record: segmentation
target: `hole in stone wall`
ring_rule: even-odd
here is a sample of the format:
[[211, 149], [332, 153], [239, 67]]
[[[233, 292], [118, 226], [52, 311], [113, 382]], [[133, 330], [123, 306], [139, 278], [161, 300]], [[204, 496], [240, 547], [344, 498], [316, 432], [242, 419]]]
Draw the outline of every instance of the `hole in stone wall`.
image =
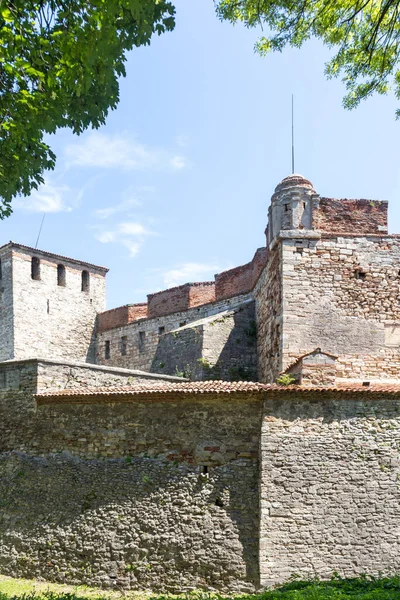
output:
[[182, 327], [186, 325], [186, 321], [183, 321], [179, 323], [179, 327]]
[[160, 336], [164, 334], [165, 332], [165, 326], [160, 326], [158, 329], [158, 335]]
[[224, 507], [224, 504], [221, 498], [219, 497], [218, 496], [215, 500], [215, 506], [222, 507], [220, 508]]
[[57, 285], [59, 286], [63, 286], [63, 288], [66, 284], [66, 270], [64, 265], [58, 263], [57, 268]]
[[40, 259], [36, 257], [32, 257], [31, 262], [31, 278], [34, 280], [40, 280]]
[[203, 473], [204, 475], [208, 474], [208, 467], [209, 466], [205, 465], [203, 467]]
[[110, 341], [108, 340], [106, 341], [105, 342], [105, 359], [110, 359]]
[[288, 212], [289, 208], [288, 204], [285, 204], [284, 207], [284, 211], [287, 212]]
[[366, 278], [366, 273], [364, 271], [357, 269], [355, 272], [355, 278], [358, 280], [362, 280], [363, 282]]

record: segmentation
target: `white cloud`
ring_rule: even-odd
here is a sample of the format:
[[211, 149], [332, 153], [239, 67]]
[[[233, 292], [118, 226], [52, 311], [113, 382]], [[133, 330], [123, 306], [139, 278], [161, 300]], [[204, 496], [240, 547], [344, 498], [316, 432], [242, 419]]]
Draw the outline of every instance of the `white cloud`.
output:
[[14, 202], [14, 207], [30, 212], [56, 213], [59, 212], [69, 212], [73, 209], [66, 204], [66, 196], [69, 194], [70, 190], [67, 186], [58, 186], [47, 181], [39, 187], [39, 189], [32, 192], [30, 196], [17, 198]]
[[85, 167], [108, 168], [116, 168], [128, 170], [154, 170], [167, 168], [175, 170], [180, 170], [186, 166], [186, 159], [181, 156], [176, 156], [164, 149], [149, 147], [126, 135], [117, 135], [111, 136], [98, 132], [91, 132], [81, 137], [80, 141], [74, 142], [66, 146], [65, 153], [69, 165]]
[[143, 225], [137, 222], [121, 222], [111, 229], [105, 230], [95, 226], [98, 230], [94, 237], [102, 243], [117, 243], [128, 249], [130, 257], [135, 257], [140, 250], [147, 236], [156, 235], [155, 233], [149, 230]]
[[180, 170], [186, 167], [187, 165], [187, 163], [185, 157], [181, 156], [174, 156], [171, 160], [171, 166], [176, 170]]
[[141, 206], [141, 202], [135, 197], [130, 197], [132, 198], [128, 198], [120, 203], [113, 206], [106, 207], [95, 210], [93, 214], [98, 218], [103, 219], [107, 219], [113, 215], [118, 213], [125, 212], [131, 208]]
[[214, 274], [221, 270], [219, 266], [217, 265], [198, 263], [185, 263], [165, 272], [163, 275], [164, 286], [167, 288], [174, 287], [184, 283], [191, 282], [202, 281], [208, 279], [212, 280], [214, 278]]
[[135, 222], [124, 222], [119, 224], [118, 229], [121, 234], [130, 236], [131, 235], [135, 236], [138, 235], [147, 235], [151, 234], [142, 224]]

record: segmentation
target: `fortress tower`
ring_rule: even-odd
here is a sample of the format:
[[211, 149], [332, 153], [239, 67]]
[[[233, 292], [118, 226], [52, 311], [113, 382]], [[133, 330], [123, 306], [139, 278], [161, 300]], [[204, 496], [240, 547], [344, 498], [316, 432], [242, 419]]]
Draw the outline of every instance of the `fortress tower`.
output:
[[108, 270], [82, 261], [71, 259], [10, 242], [0, 248], [0, 361], [31, 358], [64, 359], [79, 361], [94, 362], [94, 341], [96, 317], [97, 313], [105, 309], [105, 277]]

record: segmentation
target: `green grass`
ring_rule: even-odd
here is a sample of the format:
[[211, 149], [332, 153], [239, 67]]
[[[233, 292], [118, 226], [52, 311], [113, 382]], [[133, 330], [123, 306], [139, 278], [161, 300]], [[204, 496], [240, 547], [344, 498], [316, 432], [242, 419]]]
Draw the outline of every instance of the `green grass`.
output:
[[176, 595], [156, 595], [144, 592], [129, 592], [125, 593], [105, 591], [84, 586], [68, 586], [28, 580], [16, 579], [0, 576], [0, 600], [83, 600], [127, 598], [139, 600], [200, 600], [346, 600], [400, 600], [400, 576], [375, 578], [364, 576], [359, 578], [347, 579], [335, 577], [329, 581], [323, 582], [317, 580], [301, 581], [292, 581], [286, 584], [259, 594], [249, 595], [238, 594], [226, 595], [213, 594], [199, 591], [188, 594]]

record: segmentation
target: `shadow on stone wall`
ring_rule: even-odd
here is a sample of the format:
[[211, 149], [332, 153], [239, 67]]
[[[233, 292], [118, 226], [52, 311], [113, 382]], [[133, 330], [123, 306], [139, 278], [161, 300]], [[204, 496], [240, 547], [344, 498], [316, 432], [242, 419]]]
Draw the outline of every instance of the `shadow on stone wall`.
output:
[[186, 377], [193, 380], [202, 380], [202, 369], [201, 362], [203, 346], [204, 333], [204, 329], [203, 325], [194, 325], [191, 327], [186, 327], [168, 333], [160, 337], [156, 352], [151, 367], [150, 372]]
[[[203, 379], [220, 379], [230, 381], [237, 381], [242, 380], [253, 381], [257, 381], [257, 327], [255, 317], [255, 306], [253, 302], [240, 307], [231, 317], [233, 320], [233, 325], [230, 330], [229, 336], [224, 345], [217, 361], [212, 365], [204, 364], [203, 373]], [[219, 324], [218, 322], [214, 326], [215, 329]]]
[[231, 381], [240, 380], [257, 381], [257, 329], [255, 317], [255, 302], [249, 302], [232, 311], [226, 311], [209, 318], [175, 330], [160, 337], [158, 345], [151, 368], [151, 372], [182, 376], [194, 380], [204, 380], [217, 379]]
[[15, 453], [0, 455], [0, 571], [14, 577], [44, 578], [52, 581], [89, 584], [104, 587], [147, 589], [182, 592], [191, 589], [212, 587], [222, 590], [252, 590], [258, 579], [258, 465], [257, 461], [239, 460], [211, 469], [206, 478], [201, 473], [201, 467], [185, 464], [176, 464], [149, 458], [134, 458], [107, 460], [83, 460], [64, 454], [47, 458], [34, 458]]

